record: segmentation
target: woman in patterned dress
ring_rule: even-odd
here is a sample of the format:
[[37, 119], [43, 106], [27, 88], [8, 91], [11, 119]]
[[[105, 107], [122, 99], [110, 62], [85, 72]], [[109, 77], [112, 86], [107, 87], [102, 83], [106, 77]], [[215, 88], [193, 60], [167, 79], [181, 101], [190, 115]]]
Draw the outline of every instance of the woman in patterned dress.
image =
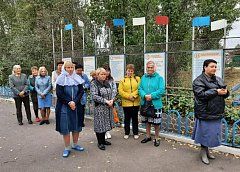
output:
[[105, 140], [105, 134], [106, 132], [111, 130], [114, 124], [113, 121], [112, 109], [113, 107], [112, 90], [108, 81], [106, 81], [106, 70], [102, 68], [100, 68], [96, 70], [96, 80], [93, 81], [91, 85], [91, 90], [92, 98], [94, 102], [94, 130], [96, 133], [97, 138], [98, 142], [98, 148], [101, 150], [105, 150], [105, 145], [111, 145], [111, 143]]

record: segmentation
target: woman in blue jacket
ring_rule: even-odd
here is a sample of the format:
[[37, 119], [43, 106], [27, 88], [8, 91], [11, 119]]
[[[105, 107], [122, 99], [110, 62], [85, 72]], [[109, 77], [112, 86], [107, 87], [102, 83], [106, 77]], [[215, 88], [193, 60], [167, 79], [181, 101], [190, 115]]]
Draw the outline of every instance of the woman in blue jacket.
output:
[[[56, 129], [63, 137], [65, 148], [62, 155], [64, 158], [68, 157], [71, 151], [71, 148], [77, 151], [82, 151], [85, 149], [78, 144], [79, 134], [82, 130], [83, 124], [83, 112], [81, 106], [81, 99], [84, 92], [83, 87], [84, 80], [80, 76], [75, 73], [74, 69], [74, 65], [72, 62], [66, 61], [63, 66], [62, 73], [58, 77], [56, 82], [56, 86], [57, 102], [55, 113], [56, 117]], [[72, 132], [73, 143], [70, 147], [70, 132]]]
[[50, 91], [51, 91], [52, 87], [51, 83], [51, 79], [49, 75], [48, 77], [48, 73], [45, 67], [40, 67], [39, 70], [39, 76], [36, 77], [35, 84], [35, 88], [38, 95], [38, 106], [40, 110], [42, 118], [42, 120], [39, 125], [43, 125], [44, 123], [49, 124], [50, 107], [52, 106], [52, 95]]
[[151, 128], [151, 124], [153, 124], [155, 129], [155, 133], [154, 146], [157, 146], [156, 147], [160, 145], [159, 133], [162, 113], [162, 106], [163, 108], [162, 99], [163, 94], [164, 96], [165, 90], [165, 84], [163, 78], [156, 71], [155, 63], [153, 61], [149, 61], [146, 65], [146, 69], [147, 73], [142, 76], [141, 81], [139, 87], [139, 92], [141, 99], [141, 105], [142, 105], [146, 102], [151, 102], [154, 106], [155, 112], [155, 116], [157, 117], [146, 117], [142, 116], [142, 122], [147, 124], [146, 125], [146, 137], [140, 142], [142, 143], [146, 143], [152, 140], [150, 133]]

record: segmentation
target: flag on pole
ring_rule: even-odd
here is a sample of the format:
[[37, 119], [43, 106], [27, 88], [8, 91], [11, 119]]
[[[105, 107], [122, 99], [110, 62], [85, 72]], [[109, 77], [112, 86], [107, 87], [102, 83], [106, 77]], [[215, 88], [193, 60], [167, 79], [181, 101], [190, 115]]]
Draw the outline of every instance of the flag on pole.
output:
[[219, 20], [211, 22], [211, 31], [219, 30], [220, 29], [228, 27], [227, 26], [227, 20], [225, 19], [221, 19], [223, 20]]
[[124, 27], [125, 25], [125, 20], [123, 19], [113, 19], [113, 25], [115, 26], [119, 26]]
[[72, 24], [68, 24], [64, 26], [66, 27], [63, 29], [68, 30], [72, 30], [73, 29], [73, 25]]
[[146, 24], [145, 17], [141, 17], [139, 18], [133, 18], [133, 26], [141, 25], [145, 25]]
[[210, 24], [210, 16], [207, 16], [203, 17], [195, 17], [192, 22], [192, 26], [195, 27], [209, 26]]
[[78, 20], [78, 26], [80, 27], [84, 27], [84, 23], [80, 20]]
[[168, 25], [169, 21], [169, 20], [168, 16], [156, 16], [155, 19], [156, 24], [159, 25]]

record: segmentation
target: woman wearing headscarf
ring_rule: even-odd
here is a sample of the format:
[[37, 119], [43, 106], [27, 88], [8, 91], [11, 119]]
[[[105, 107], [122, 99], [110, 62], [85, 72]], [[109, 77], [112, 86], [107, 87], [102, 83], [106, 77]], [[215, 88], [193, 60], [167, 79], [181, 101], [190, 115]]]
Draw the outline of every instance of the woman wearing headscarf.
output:
[[97, 138], [98, 142], [98, 148], [101, 150], [105, 150], [105, 145], [111, 145], [111, 143], [107, 141], [106, 142], [105, 135], [106, 132], [111, 130], [114, 124], [113, 121], [112, 109], [113, 107], [113, 91], [109, 83], [106, 79], [106, 70], [102, 68], [98, 68], [96, 71], [96, 80], [93, 81], [90, 88], [93, 100], [95, 105], [94, 108], [94, 130], [96, 133]]
[[139, 94], [141, 98], [141, 106], [142, 106], [147, 103], [153, 105], [154, 107], [154, 113], [155, 113], [154, 117], [150, 117], [142, 116], [142, 122], [147, 124], [146, 125], [146, 137], [140, 142], [142, 143], [146, 143], [152, 140], [150, 131], [151, 129], [151, 125], [154, 125], [155, 133], [154, 146], [159, 146], [160, 144], [159, 132], [160, 128], [163, 104], [162, 103], [162, 96], [164, 95], [165, 91], [165, 84], [162, 76], [159, 75], [156, 71], [156, 66], [154, 62], [153, 61], [149, 61], [146, 65], [146, 69], [147, 73], [142, 76], [141, 81], [139, 87]]
[[52, 77], [48, 76], [48, 72], [46, 68], [43, 66], [39, 68], [39, 76], [36, 77], [35, 84], [35, 88], [38, 95], [38, 107], [40, 110], [40, 114], [41, 112], [42, 119], [39, 125], [43, 125], [44, 123], [49, 124], [50, 124], [49, 120], [50, 112], [50, 108], [52, 104], [52, 98], [51, 89], [52, 87], [51, 82], [51, 78]]
[[[73, 63], [66, 61], [63, 66], [62, 72], [57, 79], [56, 84], [57, 103], [55, 112], [56, 118], [56, 129], [63, 137], [65, 148], [62, 155], [64, 158], [68, 157], [71, 151], [71, 148], [77, 151], [82, 151], [85, 149], [78, 144], [79, 132], [83, 131], [82, 130], [83, 120], [83, 114], [81, 106], [81, 98], [84, 92], [83, 87], [83, 80], [80, 76], [76, 74]], [[73, 142], [72, 146], [70, 148], [70, 132], [72, 132]]]
[[19, 125], [23, 125], [22, 118], [22, 102], [24, 105], [25, 109], [29, 125], [30, 124], [32, 124], [30, 107], [29, 96], [28, 86], [28, 82], [26, 74], [21, 73], [21, 66], [19, 65], [14, 65], [13, 67], [13, 71], [12, 75], [9, 76], [9, 85], [13, 93], [13, 97], [15, 102], [17, 118], [18, 122]]

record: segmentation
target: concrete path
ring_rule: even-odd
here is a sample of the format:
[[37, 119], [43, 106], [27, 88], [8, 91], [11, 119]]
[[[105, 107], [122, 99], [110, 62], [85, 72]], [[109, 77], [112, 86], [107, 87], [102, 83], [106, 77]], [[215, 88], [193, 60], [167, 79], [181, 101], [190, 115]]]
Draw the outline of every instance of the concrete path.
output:
[[212, 161], [210, 165], [203, 165], [199, 158], [199, 148], [192, 145], [162, 138], [160, 147], [154, 147], [153, 143], [141, 144], [140, 142], [144, 136], [142, 133], [139, 140], [135, 140], [131, 137], [127, 140], [123, 139], [123, 128], [116, 128], [111, 131], [112, 137], [111, 141], [113, 145], [107, 147], [106, 151], [102, 151], [97, 148], [96, 138], [93, 129], [93, 123], [89, 120], [86, 121], [86, 126], [80, 135], [79, 142], [86, 150], [83, 152], [78, 152], [72, 151], [71, 155], [67, 159], [62, 158], [63, 142], [61, 135], [55, 131], [55, 125], [54, 114], [51, 115], [50, 125], [46, 125], [40, 126], [36, 123], [32, 125], [27, 124], [25, 113], [24, 114], [24, 126], [18, 126], [15, 111], [15, 107], [13, 103], [0, 100], [0, 172], [73, 172], [77, 171], [86, 172], [143, 172], [200, 172], [236, 172], [240, 170], [240, 158], [235, 156], [218, 152], [213, 152], [217, 159]]

